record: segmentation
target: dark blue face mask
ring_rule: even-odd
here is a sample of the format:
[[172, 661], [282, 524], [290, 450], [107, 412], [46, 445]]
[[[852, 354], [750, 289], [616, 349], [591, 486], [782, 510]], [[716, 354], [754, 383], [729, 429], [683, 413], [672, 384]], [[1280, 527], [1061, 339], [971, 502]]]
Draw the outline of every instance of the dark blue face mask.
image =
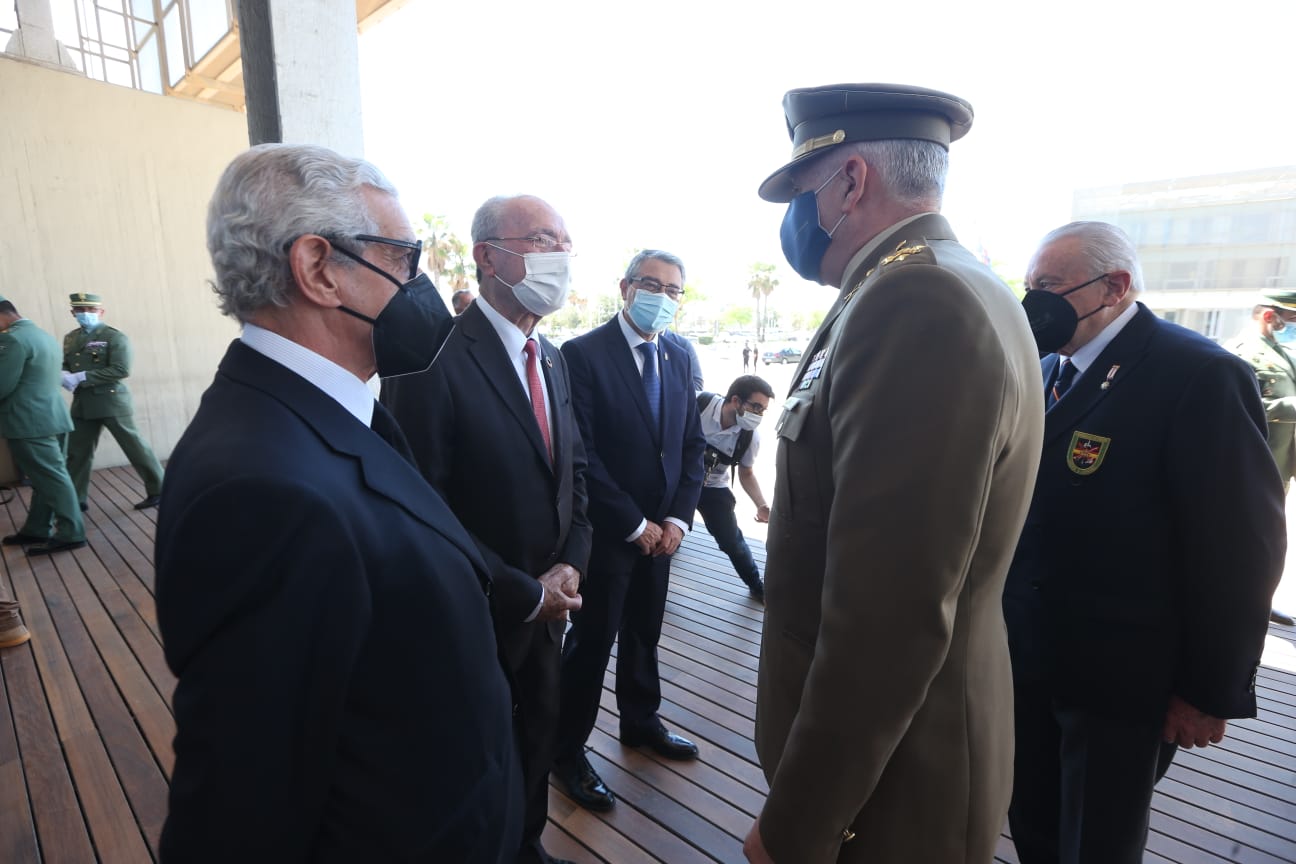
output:
[[820, 223], [817, 201], [817, 194], [840, 173], [840, 167], [816, 190], [808, 190], [798, 195], [790, 202], [780, 230], [782, 249], [789, 264], [802, 278], [822, 284], [826, 284], [821, 278], [821, 266], [823, 258], [831, 243], [833, 233], [845, 218], [845, 213], [830, 231], [826, 231]]

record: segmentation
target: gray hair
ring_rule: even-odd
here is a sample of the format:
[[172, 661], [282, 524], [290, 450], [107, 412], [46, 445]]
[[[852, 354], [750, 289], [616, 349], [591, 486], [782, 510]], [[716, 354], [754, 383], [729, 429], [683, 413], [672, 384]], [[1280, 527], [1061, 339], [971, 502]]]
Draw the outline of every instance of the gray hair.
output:
[[1050, 231], [1041, 241], [1040, 249], [1062, 239], [1074, 237], [1079, 239], [1083, 246], [1082, 253], [1095, 272], [1106, 273], [1117, 271], [1128, 271], [1131, 277], [1131, 291], [1136, 295], [1143, 291], [1143, 277], [1136, 249], [1127, 234], [1119, 227], [1110, 223], [1095, 221], [1076, 221]]
[[490, 238], [500, 237], [502, 216], [507, 204], [521, 196], [505, 196], [501, 195], [490, 198], [479, 207], [473, 217], [471, 228], [471, 240], [473, 244], [485, 241]]
[[339, 238], [379, 231], [362, 194], [366, 187], [394, 196], [398, 193], [384, 175], [369, 162], [347, 157], [320, 146], [264, 144], [246, 150], [232, 161], [220, 179], [208, 209], [207, 242], [216, 277], [212, 285], [223, 313], [245, 323], [255, 311], [270, 305], [286, 307], [293, 284], [288, 255], [289, 244], [306, 233]]
[[887, 139], [849, 143], [829, 150], [801, 183], [802, 188], [815, 188], [827, 180], [848, 155], [859, 155], [878, 177], [889, 198], [915, 209], [940, 208], [948, 169], [948, 150], [936, 142], [913, 139]]
[[681, 286], [685, 280], [685, 268], [681, 259], [673, 254], [664, 251], [651, 249], [645, 249], [637, 253], [631, 260], [626, 270], [625, 277], [628, 280], [638, 276], [643, 264], [649, 260], [656, 260], [679, 269], [681, 276]]

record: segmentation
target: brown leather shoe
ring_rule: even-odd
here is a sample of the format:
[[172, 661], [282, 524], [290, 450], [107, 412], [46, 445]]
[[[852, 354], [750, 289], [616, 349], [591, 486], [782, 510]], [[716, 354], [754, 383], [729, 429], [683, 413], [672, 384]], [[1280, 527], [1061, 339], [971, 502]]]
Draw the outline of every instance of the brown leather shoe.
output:
[[19, 618], [18, 603], [12, 600], [0, 600], [0, 649], [20, 645], [30, 640], [30, 633]]

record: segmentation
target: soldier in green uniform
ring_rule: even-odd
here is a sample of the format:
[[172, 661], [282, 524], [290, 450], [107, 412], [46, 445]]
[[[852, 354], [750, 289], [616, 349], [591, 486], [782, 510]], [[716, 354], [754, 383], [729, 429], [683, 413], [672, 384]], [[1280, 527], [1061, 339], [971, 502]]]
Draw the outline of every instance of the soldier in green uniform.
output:
[[132, 356], [129, 340], [121, 331], [102, 323], [103, 306], [100, 295], [74, 292], [71, 296], [71, 311], [80, 326], [64, 337], [63, 386], [74, 394], [71, 412], [74, 425], [68, 446], [68, 468], [83, 512], [87, 509], [88, 489], [94, 454], [102, 428], [107, 428], [145, 484], [146, 497], [134, 506], [138, 510], [156, 506], [159, 502], [163, 473], [160, 463], [134, 425], [131, 395], [124, 381], [130, 374]]
[[[1296, 471], [1296, 364], [1287, 346], [1296, 346], [1296, 291], [1275, 289], [1265, 292], [1252, 312], [1252, 322], [1228, 348], [1252, 365], [1256, 373], [1268, 422], [1268, 444], [1277, 464], [1286, 492]], [[1271, 620], [1290, 626], [1296, 623], [1290, 614], [1275, 609], [1271, 611]]]
[[[30, 556], [86, 546], [83, 522], [64, 461], [67, 433], [73, 428], [68, 409], [59, 393], [59, 355], [56, 340], [19, 314], [11, 301], [0, 297], [0, 433], [7, 439], [16, 465], [31, 481], [32, 497], [26, 522], [19, 532], [2, 538], [3, 545], [25, 545]], [[16, 608], [8, 608], [14, 601], [0, 599], [0, 629], [11, 629]]]

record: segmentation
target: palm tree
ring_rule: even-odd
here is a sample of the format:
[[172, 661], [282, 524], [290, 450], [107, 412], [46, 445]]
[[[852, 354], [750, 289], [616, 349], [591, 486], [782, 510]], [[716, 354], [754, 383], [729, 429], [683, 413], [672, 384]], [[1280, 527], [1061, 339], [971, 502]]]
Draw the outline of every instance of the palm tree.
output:
[[475, 267], [468, 252], [467, 245], [449, 228], [447, 217], [424, 214], [423, 224], [416, 233], [423, 243], [427, 269], [439, 288], [451, 295], [458, 290], [475, 287]]
[[766, 326], [768, 314], [768, 297], [780, 282], [775, 277], [775, 265], [760, 263], [754, 263], [752, 267], [748, 285], [756, 304], [757, 340], [763, 343], [766, 337]]

